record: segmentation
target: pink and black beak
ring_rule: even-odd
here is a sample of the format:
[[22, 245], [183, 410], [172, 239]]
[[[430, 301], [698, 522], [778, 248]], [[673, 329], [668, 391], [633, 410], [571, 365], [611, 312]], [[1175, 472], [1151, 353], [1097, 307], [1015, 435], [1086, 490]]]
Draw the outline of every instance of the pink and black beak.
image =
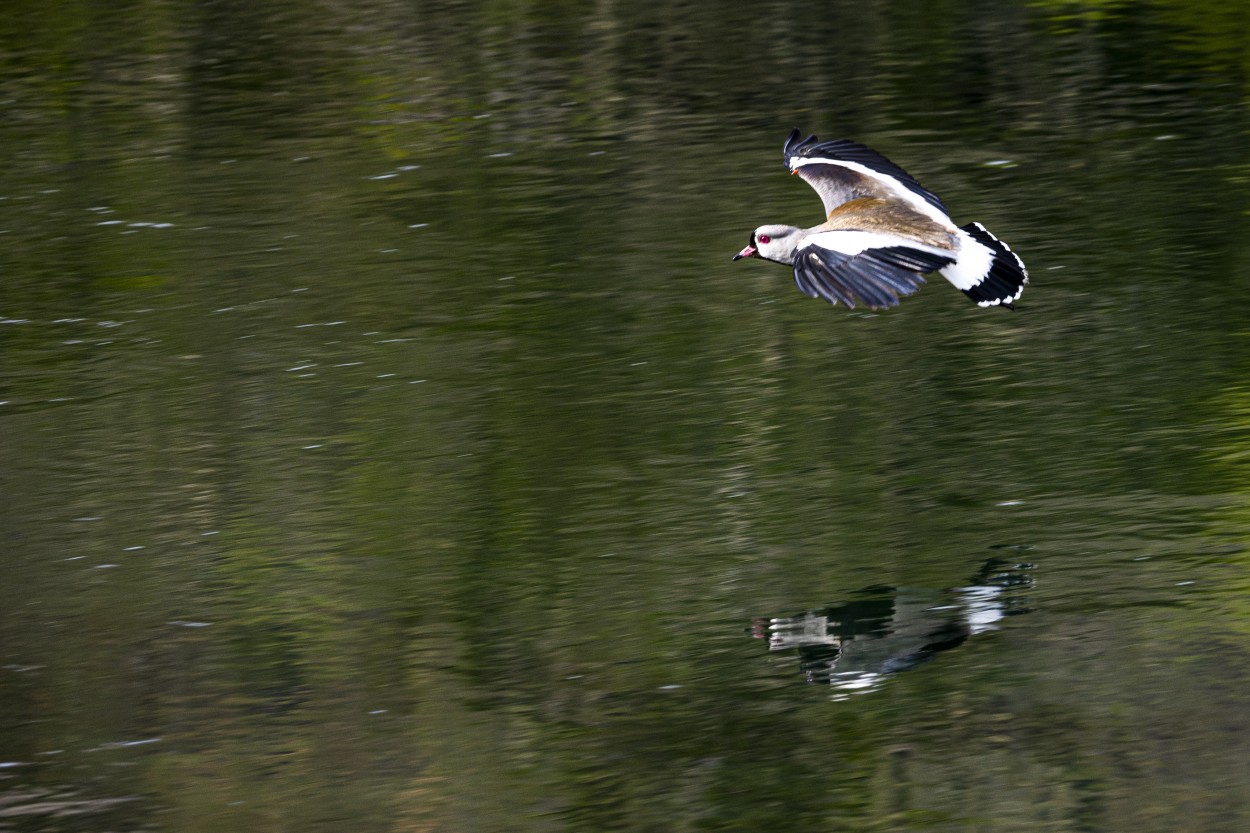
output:
[[756, 243], [754, 234], [752, 234], [749, 244], [732, 258], [733, 262], [746, 257], [758, 256], [758, 251], [756, 247]]

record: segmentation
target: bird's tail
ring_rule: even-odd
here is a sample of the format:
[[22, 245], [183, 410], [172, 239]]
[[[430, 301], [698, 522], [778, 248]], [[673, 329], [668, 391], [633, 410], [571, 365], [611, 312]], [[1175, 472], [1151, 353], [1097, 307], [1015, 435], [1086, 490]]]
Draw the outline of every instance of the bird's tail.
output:
[[960, 228], [962, 238], [958, 261], [940, 270], [943, 276], [981, 307], [1002, 306], [1011, 309], [1028, 281], [1028, 273], [1021, 259], [1005, 244], [978, 223], [973, 222]]

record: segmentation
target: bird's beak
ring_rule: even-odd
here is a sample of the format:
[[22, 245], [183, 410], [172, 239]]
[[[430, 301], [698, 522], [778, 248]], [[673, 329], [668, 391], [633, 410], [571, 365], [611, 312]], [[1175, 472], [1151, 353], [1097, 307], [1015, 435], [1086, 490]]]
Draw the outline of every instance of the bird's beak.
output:
[[757, 250], [753, 245], [749, 244], [731, 259], [735, 261], [742, 258], [756, 256], [757, 254]]

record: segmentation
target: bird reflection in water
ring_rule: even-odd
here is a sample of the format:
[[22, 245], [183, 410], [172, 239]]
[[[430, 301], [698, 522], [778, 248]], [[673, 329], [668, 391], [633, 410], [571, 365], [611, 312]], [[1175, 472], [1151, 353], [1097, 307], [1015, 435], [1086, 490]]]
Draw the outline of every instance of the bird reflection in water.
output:
[[753, 637], [768, 640], [770, 651], [793, 651], [808, 682], [829, 685], [842, 693], [873, 690], [886, 676], [918, 667], [942, 652], [959, 646], [972, 636], [997, 629], [1002, 618], [1030, 612], [1026, 594], [1032, 584], [1031, 564], [990, 559], [966, 585], [944, 590], [917, 588], [869, 587], [854, 594], [848, 601], [791, 617], [754, 619], [751, 630]]

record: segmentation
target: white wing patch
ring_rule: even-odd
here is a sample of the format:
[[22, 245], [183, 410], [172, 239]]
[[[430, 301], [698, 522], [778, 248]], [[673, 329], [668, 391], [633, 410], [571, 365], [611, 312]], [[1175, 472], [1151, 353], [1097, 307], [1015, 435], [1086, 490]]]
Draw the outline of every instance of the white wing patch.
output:
[[953, 254], [948, 250], [920, 243], [913, 239], [887, 233], [850, 230], [836, 230], [813, 233], [803, 241], [803, 245], [814, 245], [850, 256], [854, 256], [871, 249], [880, 249], [894, 247], [904, 247], [934, 254], [948, 259]]
[[990, 249], [972, 238], [964, 230], [959, 230], [958, 235], [960, 243], [957, 262], [940, 270], [941, 274], [958, 289], [967, 290], [981, 283], [989, 272], [995, 253]]

